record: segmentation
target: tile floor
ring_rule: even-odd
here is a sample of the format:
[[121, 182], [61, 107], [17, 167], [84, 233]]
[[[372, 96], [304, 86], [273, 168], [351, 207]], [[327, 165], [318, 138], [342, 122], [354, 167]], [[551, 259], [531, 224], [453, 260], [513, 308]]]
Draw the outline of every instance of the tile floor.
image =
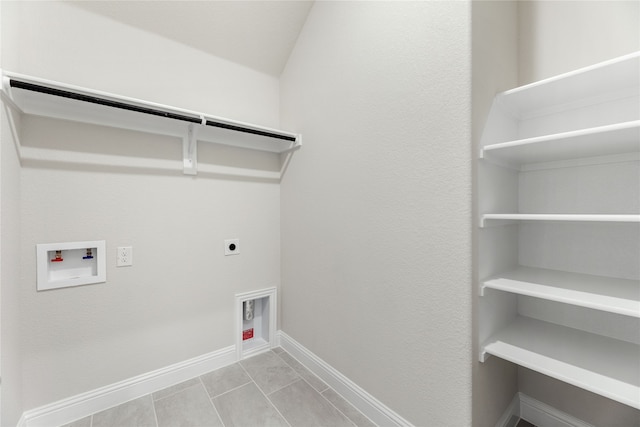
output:
[[132, 426], [157, 427], [208, 427], [220, 426], [227, 427], [288, 426], [295, 427], [328, 426], [371, 427], [375, 425], [317, 377], [281, 348], [246, 359], [240, 362], [92, 415], [74, 422], [63, 427], [128, 427]]

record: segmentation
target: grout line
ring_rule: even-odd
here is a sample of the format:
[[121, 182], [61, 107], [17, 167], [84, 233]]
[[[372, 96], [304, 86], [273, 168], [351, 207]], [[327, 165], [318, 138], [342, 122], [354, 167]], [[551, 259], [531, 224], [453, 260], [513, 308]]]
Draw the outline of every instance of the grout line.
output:
[[276, 406], [269, 398], [269, 397], [262, 392], [262, 390], [260, 390], [267, 400], [267, 401], [271, 406], [281, 417], [289, 427], [292, 427], [291, 423], [288, 420], [280, 411]]
[[[252, 379], [250, 375], [246, 371], [239, 362], [237, 362], [214, 370], [197, 377], [205, 389], [206, 392], [210, 399], [214, 399], [215, 398], [223, 395], [232, 391], [236, 390], [252, 381]], [[222, 393], [215, 395], [212, 396], [209, 392], [207, 388], [202, 379], [202, 376], [206, 375], [210, 373], [215, 372], [221, 369], [232, 366], [237, 363], [245, 372], [250, 379], [249, 381], [233, 388]]]
[[[366, 415], [357, 408], [347, 399], [334, 389], [330, 387], [324, 391], [328, 391], [330, 389], [341, 398], [349, 405], [354, 408], [357, 412], [359, 414], [374, 425], [378, 425], [374, 422]], [[353, 420], [347, 416], [353, 423], [357, 425], [354, 420]], [[324, 395], [323, 397], [328, 400]]]
[[214, 412], [218, 418], [222, 427], [226, 427], [226, 426], [220, 414], [215, 406], [215, 405], [212, 399], [209, 399], [210, 402], [213, 408]]
[[291, 424], [284, 415], [280, 411], [277, 407], [271, 400], [268, 395], [265, 394], [256, 383], [256, 386], [265, 398], [271, 407], [280, 415], [287, 425], [292, 426]]
[[[280, 357], [280, 354], [287, 352], [285, 350], [279, 354], [276, 354], [282, 361], [294, 371], [299, 378], [298, 380], [304, 381], [314, 392], [318, 393], [321, 397], [341, 414], [342, 414], [345, 419], [351, 423], [354, 427], [358, 427], [356, 423], [350, 418], [345, 414], [323, 395], [322, 393], [330, 388], [328, 385], [322, 392], [317, 390], [301, 375], [296, 371], [294, 367], [289, 364], [284, 358]], [[303, 368], [307, 370], [310, 374], [316, 376], [312, 373], [305, 366], [294, 357], [287, 353], [291, 357], [299, 363]], [[287, 387], [296, 382], [295, 381], [291, 383], [274, 391], [269, 394], [270, 395]], [[266, 397], [269, 398], [269, 396], [265, 394]], [[325, 385], [327, 384], [321, 380]]]
[[214, 412], [218, 418], [223, 427], [225, 427], [225, 426], [224, 422], [213, 401], [213, 399], [210, 395], [200, 375], [199, 377], [197, 377], [200, 383], [203, 387], [210, 403], [213, 408]]
[[[322, 383], [326, 385], [326, 387], [323, 391], [319, 391], [315, 389], [312, 385], [301, 376], [301, 379], [307, 383], [311, 388], [317, 392], [332, 406], [340, 413], [349, 421], [355, 426], [358, 427], [355, 421], [353, 420], [344, 413], [326, 397], [323, 393], [331, 389], [335, 393], [342, 398], [345, 402], [353, 407], [351, 403], [336, 391], [329, 386], [321, 379], [314, 374], [303, 364], [293, 356], [284, 350], [283, 353], [287, 354], [295, 360], [311, 374], [322, 381]], [[354, 407], [358, 412], [364, 416], [361, 412]], [[290, 366], [285, 360], [281, 358], [282, 360]], [[365, 418], [370, 419], [366, 415]]]
[[[166, 399], [166, 398], [171, 397], [181, 392], [193, 387], [197, 385], [198, 384], [194, 384], [176, 391], [170, 394], [157, 399], [153, 398], [153, 394], [158, 392], [151, 393], [152, 398], [153, 402], [154, 402]], [[174, 386], [188, 381], [191, 381], [193, 378], [191, 379], [187, 380], [180, 383], [174, 384]], [[157, 391], [162, 391], [163, 389], [159, 390]], [[199, 377], [194, 377], [194, 378], [198, 378]], [[174, 387], [173, 386], [169, 386], [172, 387]]]
[[151, 399], [152, 406], [155, 422], [156, 427], [159, 427], [159, 423], [158, 420], [155, 406], [155, 402], [153, 398], [152, 394], [149, 394], [149, 398]]
[[208, 397], [211, 399], [211, 396], [208, 391], [203, 381], [202, 380], [201, 376], [196, 377], [198, 378], [199, 383], [203, 386]]
[[[297, 377], [289, 383], [275, 390], [271, 391], [268, 395], [271, 395], [295, 383], [296, 382], [301, 380], [303, 381], [305, 380], [296, 373]], [[266, 396], [267, 396], [266, 392], [265, 395]]]
[[91, 414], [90, 417], [90, 427], [93, 427], [93, 414]]
[[281, 417], [289, 427], [292, 427], [288, 420], [286, 418], [280, 411], [276, 406], [262, 390], [254, 380], [244, 366], [240, 363], [239, 364], [242, 368], [252, 380], [253, 383], [260, 392], [265, 398], [269, 404]]
[[[310, 386], [312, 390], [320, 394], [322, 393], [314, 388], [304, 377], [300, 375], [296, 372], [300, 380], [304, 381], [306, 384]], [[281, 390], [286, 387], [294, 383], [296, 381], [293, 381], [293, 382], [269, 394], [275, 393], [277, 391]], [[295, 373], [295, 368], [294, 371]]]
[[[280, 358], [278, 354], [276, 354], [271, 350], [274, 354], [277, 357], [288, 367], [291, 369], [296, 376], [296, 378], [289, 383], [288, 383], [281, 387], [275, 390], [270, 392], [269, 394], [275, 393], [277, 391], [281, 390], [286, 387], [292, 384], [298, 380], [302, 378], [296, 371], [281, 358]], [[262, 391], [262, 390], [255, 380], [247, 370], [241, 363], [239, 363], [245, 371], [247, 374], [260, 390]], [[267, 396], [267, 394], [263, 392], [264, 395]]]
[[244, 359], [241, 360], [237, 362], [240, 367], [242, 368], [252, 381], [253, 381], [253, 378], [249, 373], [242, 363]]
[[219, 397], [237, 390], [253, 382], [253, 380], [251, 380], [243, 384], [233, 388], [229, 390], [214, 396], [212, 396], [207, 392], [208, 396], [209, 394], [210, 399], [214, 399]]
[[[277, 354], [280, 359], [292, 369], [293, 369], [296, 374], [307, 383], [310, 387], [316, 391], [321, 394], [330, 388], [324, 381], [312, 372], [298, 360], [284, 350], [279, 354]], [[306, 370], [308, 374], [316, 378], [322, 382], [326, 386], [324, 389], [320, 390], [315, 389], [315, 387], [301, 375], [297, 372], [293, 366], [287, 362], [284, 358], [280, 357], [281, 353], [285, 353], [291, 357], [297, 362]]]
[[[328, 386], [321, 391], [318, 390], [319, 393], [321, 394], [330, 389], [331, 388], [327, 385]], [[324, 381], [323, 382], [324, 384]], [[326, 386], [326, 383], [325, 384]]]
[[[348, 416], [344, 413], [335, 405], [323, 394], [324, 392], [320, 393], [319, 393], [322, 397], [324, 399], [332, 406], [350, 422], [356, 427], [358, 427], [355, 421], [353, 420]], [[346, 399], [345, 399], [336, 392], [333, 390], [335, 393], [339, 395], [342, 399], [346, 401]], [[325, 391], [329, 390], [329, 388], [328, 387]]]

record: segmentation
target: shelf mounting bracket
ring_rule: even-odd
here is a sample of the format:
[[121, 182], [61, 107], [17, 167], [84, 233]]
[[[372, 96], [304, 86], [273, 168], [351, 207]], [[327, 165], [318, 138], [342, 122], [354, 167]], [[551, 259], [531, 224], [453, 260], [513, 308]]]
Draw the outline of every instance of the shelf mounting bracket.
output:
[[183, 139], [183, 173], [186, 175], [197, 175], [197, 128], [192, 124], [188, 124], [187, 132]]
[[21, 110], [15, 103], [11, 97], [10, 91], [10, 87], [8, 79], [2, 76], [2, 86], [0, 89], [0, 98], [2, 101], [8, 120], [10, 129], [13, 139], [19, 162], [22, 164], [22, 146], [19, 133], [16, 124], [12, 110], [21, 111]]

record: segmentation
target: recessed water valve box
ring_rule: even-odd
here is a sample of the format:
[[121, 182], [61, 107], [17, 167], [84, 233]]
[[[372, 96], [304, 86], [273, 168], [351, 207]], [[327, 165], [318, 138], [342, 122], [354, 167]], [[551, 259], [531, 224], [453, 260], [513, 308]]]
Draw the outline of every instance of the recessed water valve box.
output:
[[37, 255], [36, 259], [37, 265], [37, 291], [106, 282], [105, 240], [100, 241], [92, 241], [57, 243], [36, 244]]
[[249, 357], [268, 350], [275, 346], [275, 334], [277, 329], [276, 320], [277, 306], [276, 308], [277, 296], [276, 288], [268, 288], [266, 289], [237, 294], [236, 295], [237, 312], [236, 331], [237, 342], [236, 340], [237, 356], [239, 360]]

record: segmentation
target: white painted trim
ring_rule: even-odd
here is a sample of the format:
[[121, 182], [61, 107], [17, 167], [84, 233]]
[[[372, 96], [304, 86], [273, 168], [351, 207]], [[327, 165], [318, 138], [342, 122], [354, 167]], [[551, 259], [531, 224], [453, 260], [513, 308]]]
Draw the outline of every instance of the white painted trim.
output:
[[229, 346], [222, 349], [119, 382], [24, 412], [17, 427], [39, 427], [63, 425], [128, 401], [165, 388], [231, 364], [236, 362], [236, 346]]
[[513, 416], [520, 418], [520, 393], [516, 393], [513, 398], [506, 410], [496, 424], [496, 427], [508, 427], [511, 420]]
[[594, 427], [593, 425], [583, 421], [551, 406], [541, 402], [518, 391], [514, 396], [513, 400], [497, 423], [495, 427], [507, 427], [512, 416], [516, 416], [529, 422], [537, 426], [552, 427]]
[[583, 421], [555, 408], [519, 392], [520, 408], [521, 418], [537, 426], [552, 427], [594, 427], [593, 425]]
[[[273, 287], [260, 290], [241, 293], [235, 295], [236, 301], [236, 316], [235, 329], [236, 343], [237, 359], [242, 360], [246, 358], [268, 350], [276, 346], [277, 322], [277, 287]], [[242, 336], [243, 302], [262, 298], [269, 298], [269, 324], [268, 341], [265, 346], [260, 346], [260, 348], [250, 349], [244, 350]]]
[[277, 341], [281, 347], [342, 396], [357, 409], [379, 426], [412, 426], [412, 424], [371, 395], [352, 381], [318, 357], [295, 340], [282, 331], [278, 331]]
[[17, 427], [27, 427], [26, 420], [24, 412], [19, 420], [18, 419]]

